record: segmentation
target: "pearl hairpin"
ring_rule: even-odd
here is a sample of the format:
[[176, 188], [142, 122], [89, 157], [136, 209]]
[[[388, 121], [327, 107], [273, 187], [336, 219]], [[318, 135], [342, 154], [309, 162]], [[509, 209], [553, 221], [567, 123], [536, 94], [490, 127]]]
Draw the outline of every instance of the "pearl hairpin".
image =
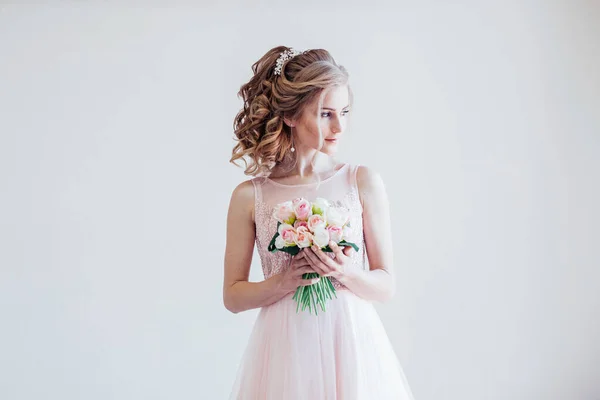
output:
[[280, 75], [282, 71], [283, 66], [285, 62], [294, 57], [303, 53], [302, 51], [298, 51], [291, 48], [288, 50], [284, 50], [286, 51], [281, 52], [276, 62], [276, 66], [274, 70], [274, 74], [276, 75]]

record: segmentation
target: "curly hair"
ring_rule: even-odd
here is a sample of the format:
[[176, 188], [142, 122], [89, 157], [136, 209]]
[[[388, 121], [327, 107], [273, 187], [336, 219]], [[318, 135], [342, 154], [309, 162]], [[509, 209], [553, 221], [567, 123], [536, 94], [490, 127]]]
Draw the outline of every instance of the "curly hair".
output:
[[284, 118], [297, 119], [302, 113], [304, 108], [327, 89], [339, 86], [348, 86], [350, 103], [353, 103], [353, 95], [348, 83], [349, 74], [343, 66], [337, 64], [329, 52], [323, 49], [312, 49], [295, 56], [284, 64], [280, 76], [274, 73], [275, 65], [280, 53], [291, 49], [282, 45], [273, 48], [252, 65], [253, 77], [243, 85], [237, 95], [243, 99], [243, 107], [236, 116], [233, 124], [236, 143], [230, 162], [238, 166], [238, 160], [243, 160], [245, 164], [245, 174], [254, 176], [268, 174], [276, 165], [293, 160], [291, 128], [284, 123]]

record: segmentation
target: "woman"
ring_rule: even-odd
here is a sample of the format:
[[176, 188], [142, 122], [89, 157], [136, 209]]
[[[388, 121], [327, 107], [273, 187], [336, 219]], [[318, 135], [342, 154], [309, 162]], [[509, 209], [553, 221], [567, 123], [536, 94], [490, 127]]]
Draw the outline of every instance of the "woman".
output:
[[[288, 400], [299, 399], [413, 399], [402, 369], [372, 302], [389, 300], [394, 294], [393, 255], [388, 200], [380, 175], [367, 167], [340, 163], [334, 158], [352, 106], [352, 93], [345, 68], [337, 64], [326, 50], [318, 49], [301, 52], [281, 46], [272, 49], [253, 65], [254, 76], [239, 91], [245, 105], [237, 116], [234, 125], [237, 142], [231, 160], [234, 164], [241, 159], [246, 163], [245, 173], [255, 177], [238, 185], [233, 192], [228, 213], [223, 295], [226, 308], [235, 313], [256, 308], [260, 310], [239, 369], [231, 395], [232, 399]], [[347, 210], [354, 235], [351, 241], [358, 245], [358, 251], [329, 242], [333, 253], [327, 253], [315, 246], [302, 249], [296, 256], [281, 252], [269, 252], [267, 248], [277, 228], [277, 221], [272, 217], [274, 205], [293, 199], [302, 198], [311, 200], [321, 197]], [[327, 302], [326, 311], [316, 315], [305, 311], [298, 312], [293, 296], [298, 286], [314, 285], [320, 278], [303, 279], [302, 275], [311, 272], [331, 280], [338, 296]], [[255, 242], [258, 249], [265, 278], [262, 282], [247, 282]]]

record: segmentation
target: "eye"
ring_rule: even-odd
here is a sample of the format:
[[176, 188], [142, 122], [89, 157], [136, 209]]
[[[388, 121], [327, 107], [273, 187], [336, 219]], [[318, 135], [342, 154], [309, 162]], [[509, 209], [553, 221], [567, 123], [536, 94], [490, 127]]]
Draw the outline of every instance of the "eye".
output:
[[[321, 112], [321, 117], [330, 117], [331, 113], [329, 112], [323, 112], [322, 114]], [[347, 115], [349, 112], [349, 110], [346, 110], [342, 111], [341, 115]]]

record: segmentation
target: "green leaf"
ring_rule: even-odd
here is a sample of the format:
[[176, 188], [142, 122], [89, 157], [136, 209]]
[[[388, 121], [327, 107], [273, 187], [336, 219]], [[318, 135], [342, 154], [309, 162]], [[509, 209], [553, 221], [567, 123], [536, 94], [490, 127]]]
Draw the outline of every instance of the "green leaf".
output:
[[297, 301], [297, 307], [296, 311], [298, 314], [303, 292], [303, 287], [300, 287], [299, 290], [299, 296], [296, 301]]
[[297, 255], [299, 253], [300, 249], [298, 246], [287, 246], [279, 250], [281, 251], [290, 254], [293, 256]]
[[343, 240], [338, 244], [341, 246], [349, 246], [353, 247], [354, 250], [358, 252], [359, 251], [359, 247], [356, 244]]
[[274, 252], [278, 250], [275, 245], [276, 240], [279, 235], [279, 233], [275, 233], [275, 234], [271, 240], [268, 246], [268, 251], [270, 252]]

